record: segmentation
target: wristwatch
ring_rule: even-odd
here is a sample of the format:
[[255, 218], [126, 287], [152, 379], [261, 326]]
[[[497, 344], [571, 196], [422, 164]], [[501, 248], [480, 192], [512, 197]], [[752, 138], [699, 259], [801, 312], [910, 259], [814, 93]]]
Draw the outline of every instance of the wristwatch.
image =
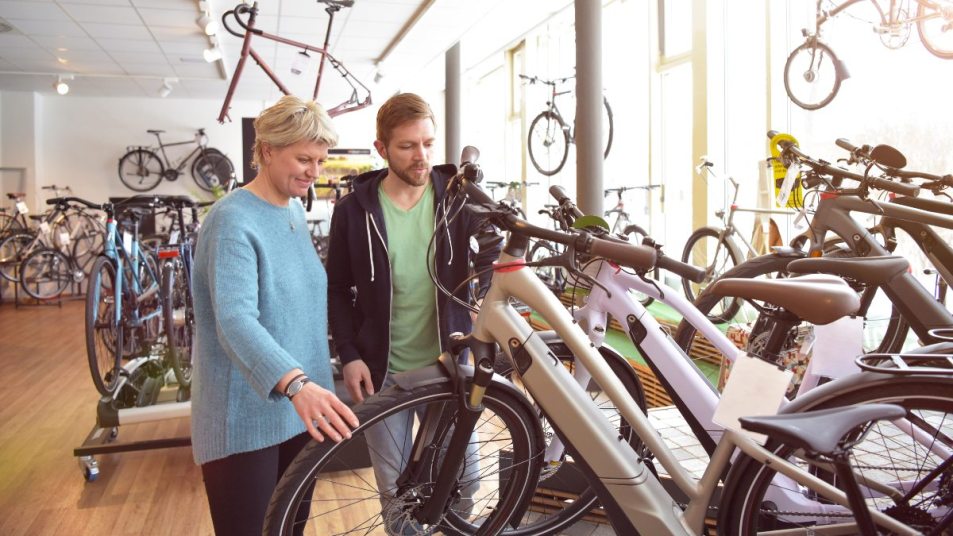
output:
[[305, 385], [311, 381], [307, 376], [301, 375], [291, 381], [286, 387], [285, 392], [285, 396], [291, 399], [302, 390]]

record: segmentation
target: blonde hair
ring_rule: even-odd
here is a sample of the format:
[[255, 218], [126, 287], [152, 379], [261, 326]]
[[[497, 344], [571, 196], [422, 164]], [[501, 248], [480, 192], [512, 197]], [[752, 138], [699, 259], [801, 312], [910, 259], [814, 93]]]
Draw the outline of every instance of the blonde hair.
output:
[[293, 95], [284, 95], [278, 102], [261, 112], [254, 122], [256, 137], [253, 148], [252, 169], [259, 169], [263, 161], [263, 142], [278, 148], [289, 146], [303, 140], [327, 144], [329, 148], [338, 144], [338, 135], [331, 122], [331, 118], [321, 106], [314, 101], [305, 101]]
[[393, 96], [384, 103], [379, 110], [377, 116], [376, 131], [377, 139], [386, 146], [389, 142], [393, 130], [406, 123], [422, 119], [430, 119], [436, 128], [435, 117], [429, 105], [418, 95], [411, 93], [402, 93]]

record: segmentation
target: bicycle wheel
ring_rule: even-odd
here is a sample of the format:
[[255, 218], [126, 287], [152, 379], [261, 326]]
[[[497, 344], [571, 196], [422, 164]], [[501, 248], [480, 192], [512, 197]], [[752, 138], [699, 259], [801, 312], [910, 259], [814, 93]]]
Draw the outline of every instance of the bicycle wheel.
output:
[[144, 353], [151, 350], [151, 345], [156, 342], [163, 333], [163, 321], [161, 295], [161, 276], [156, 255], [152, 250], [142, 245], [139, 267], [140, 296], [134, 298], [138, 304], [139, 318], [144, 320], [136, 330], [136, 334], [133, 339], [140, 345], [138, 351]]
[[88, 361], [93, 382], [98, 392], [104, 396], [110, 396], [117, 387], [120, 376], [123, 341], [123, 331], [116, 316], [115, 303], [116, 268], [113, 261], [105, 257], [100, 257], [94, 262], [86, 298], [86, 344]]
[[787, 59], [784, 70], [784, 86], [787, 94], [793, 103], [806, 110], [817, 110], [829, 104], [838, 92], [843, 78], [839, 61], [833, 51], [825, 43], [808, 41], [793, 50]]
[[0, 276], [9, 281], [16, 283], [19, 281], [19, 270], [25, 251], [33, 241], [35, 237], [34, 233], [26, 232], [14, 232], [0, 239]]
[[[721, 237], [721, 230], [710, 227], [696, 229], [689, 238], [683, 250], [681, 261], [702, 269], [706, 272], [705, 278], [701, 283], [697, 283], [683, 279], [682, 283], [685, 296], [690, 301], [695, 301], [707, 286], [727, 271], [740, 264], [743, 258], [741, 253], [730, 239]], [[727, 298], [716, 304], [709, 311], [705, 311], [706, 315], [714, 323], [728, 322], [740, 309], [742, 300], [733, 298]]]
[[[495, 383], [488, 386], [483, 402], [485, 408], [474, 429], [479, 441], [470, 444], [477, 448], [479, 470], [466, 458], [452, 501], [438, 524], [421, 528], [412, 517], [426, 501], [434, 485], [435, 467], [443, 457], [446, 426], [439, 426], [418, 467], [419, 471], [398, 489], [379, 490], [369, 460], [370, 451], [379, 452], [380, 448], [367, 442], [368, 428], [382, 426], [384, 435], [392, 433], [385, 419], [407, 412], [423, 415], [428, 409], [448, 418], [439, 422], [449, 424], [460, 406], [451, 381], [422, 386], [408, 391], [395, 386], [370, 397], [353, 408], [361, 424], [349, 438], [339, 443], [311, 441], [301, 452], [285, 472], [273, 493], [266, 517], [264, 533], [272, 536], [289, 535], [309, 525], [318, 534], [429, 534], [436, 530], [451, 534], [471, 534], [479, 530], [489, 534], [499, 533], [533, 488], [540, 467], [542, 438], [537, 418], [523, 398], [510, 387]], [[395, 443], [414, 440], [405, 434], [392, 435]]]
[[[593, 489], [586, 484], [586, 477], [564, 453], [559, 461], [543, 467], [539, 485], [529, 508], [519, 520], [510, 520], [508, 534], [522, 536], [556, 534], [572, 525], [591, 511], [601, 508]], [[624, 357], [604, 345], [599, 351], [632, 398], [644, 412], [646, 406], [644, 389], [635, 371]], [[642, 442], [619, 412], [618, 408], [606, 396], [595, 382], [591, 381], [586, 389], [590, 396], [617, 430], [621, 438], [637, 451], [642, 450]], [[519, 378], [513, 374], [512, 364], [504, 357], [500, 355], [497, 360], [497, 372], [510, 380], [529, 397]], [[571, 371], [574, 366], [574, 356], [563, 343], [549, 344], [553, 352]], [[545, 415], [538, 410], [546, 446], [549, 446], [556, 434]]]
[[154, 152], [144, 149], [135, 149], [125, 154], [119, 161], [118, 170], [119, 176], [124, 185], [135, 191], [143, 192], [151, 190], [160, 183], [165, 169], [163, 163]]
[[[561, 295], [565, 286], [565, 278], [561, 268], [556, 266], [539, 266], [532, 269], [547, 287], [558, 296]], [[528, 262], [537, 262], [558, 255], [558, 251], [550, 242], [540, 240], [529, 250]]]
[[552, 176], [559, 172], [565, 164], [568, 155], [569, 139], [568, 128], [560, 116], [550, 111], [544, 111], [534, 118], [530, 126], [527, 143], [530, 159], [537, 171], [546, 176]]
[[183, 388], [190, 388], [192, 369], [192, 357], [191, 353], [195, 328], [188, 283], [183, 264], [178, 261], [164, 263], [162, 270], [162, 302], [163, 322], [166, 335], [166, 351], [169, 358], [169, 364], [173, 371], [179, 386]]
[[210, 192], [216, 187], [223, 187], [234, 174], [234, 167], [232, 163], [225, 155], [218, 152], [205, 151], [203, 154], [198, 155], [193, 162], [191, 168], [192, 176], [198, 186], [204, 190]]
[[932, 54], [942, 59], [953, 59], [953, 1], [947, 0], [933, 0], [929, 2], [918, 3], [917, 12], [917, 30], [924, 47]]
[[607, 99], [604, 96], [604, 112], [602, 128], [604, 142], [605, 146], [604, 153], [604, 159], [607, 158], [612, 146], [613, 138], [614, 134], [613, 113]]
[[91, 271], [92, 265], [100, 252], [103, 250], [103, 245], [105, 234], [105, 229], [98, 219], [88, 214], [84, 214], [81, 220], [79, 226], [73, 239], [72, 257], [77, 268], [88, 275]]
[[[623, 232], [629, 238], [629, 242], [636, 245], [641, 245], [644, 239], [650, 236], [644, 229], [637, 225], [628, 225]], [[648, 307], [655, 299], [641, 292], [630, 291], [643, 306]], [[660, 270], [656, 267], [646, 274], [656, 281], [659, 281]]]
[[[906, 421], [876, 423], [863, 441], [852, 449], [852, 466], [869, 505], [924, 533], [936, 528], [939, 518], [948, 514], [953, 503], [953, 465], [949, 461], [953, 448], [953, 378], [932, 378], [926, 382], [921, 378], [889, 376], [874, 386], [845, 393], [837, 393], [799, 409], [803, 411], [841, 407], [854, 404], [887, 403], [899, 405], [907, 410]], [[794, 529], [823, 532], [824, 525], [850, 522], [852, 518], [849, 509], [832, 504], [818, 495], [782, 477], [776, 479], [773, 470], [743, 456], [732, 465], [722, 497], [734, 498], [729, 505], [720, 507], [719, 534], [744, 535], [771, 530]], [[822, 477], [836, 486], [838, 481], [824, 468], [808, 462], [783, 444], [770, 449]], [[819, 513], [820, 508], [826, 510], [825, 516]]]
[[44, 247], [33, 252], [22, 261], [19, 270], [21, 287], [27, 295], [34, 299], [41, 300], [53, 299], [63, 293], [73, 280], [73, 267], [68, 257], [58, 250]]

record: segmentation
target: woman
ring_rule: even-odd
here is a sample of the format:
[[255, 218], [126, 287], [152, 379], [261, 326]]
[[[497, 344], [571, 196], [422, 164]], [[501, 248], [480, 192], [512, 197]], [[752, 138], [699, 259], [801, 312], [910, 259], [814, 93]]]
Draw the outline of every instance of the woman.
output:
[[355, 415], [334, 395], [327, 336], [327, 277], [311, 242], [303, 207], [296, 198], [305, 195], [338, 138], [325, 111], [317, 104], [286, 95], [256, 118], [253, 166], [259, 171], [253, 181], [217, 202], [204, 222], [197, 243], [193, 281], [196, 330], [192, 408], [192, 439], [195, 462], [201, 465], [215, 532], [221, 535], [260, 534], [271, 493], [287, 466], [309, 439], [341, 441], [358, 422]]

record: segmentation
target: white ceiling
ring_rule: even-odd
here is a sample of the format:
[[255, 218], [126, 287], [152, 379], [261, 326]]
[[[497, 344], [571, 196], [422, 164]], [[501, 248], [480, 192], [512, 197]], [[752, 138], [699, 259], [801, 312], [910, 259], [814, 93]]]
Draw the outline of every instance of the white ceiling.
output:
[[[223, 97], [239, 56], [243, 41], [220, 28], [217, 37], [224, 54], [223, 62], [205, 63], [201, 52], [211, 44], [196, 22], [201, 13], [198, 0], [0, 0], [0, 19], [12, 28], [0, 34], [0, 90], [51, 92], [58, 73], [75, 75], [69, 95], [90, 96], [157, 96], [164, 77], [177, 77], [171, 96], [194, 98]], [[328, 50], [369, 87], [377, 70], [377, 61], [419, 11], [424, 14], [380, 67], [389, 75], [413, 76], [413, 71], [431, 62], [493, 11], [513, 14], [501, 0], [355, 0], [354, 6], [336, 13]], [[319, 47], [323, 45], [328, 17], [318, 0], [262, 0], [257, 25], [262, 30]], [[255, 37], [251, 45], [295, 94], [309, 95], [313, 89], [319, 55], [313, 55], [307, 72], [295, 78], [289, 68], [299, 49]], [[250, 59], [239, 82], [235, 99], [269, 99], [278, 94], [273, 84]], [[322, 82], [321, 99], [332, 105], [348, 95], [347, 86], [333, 73]], [[208, 3], [215, 19], [236, 6], [237, 0], [213, 0]], [[542, 0], [525, 3], [540, 6]]]

